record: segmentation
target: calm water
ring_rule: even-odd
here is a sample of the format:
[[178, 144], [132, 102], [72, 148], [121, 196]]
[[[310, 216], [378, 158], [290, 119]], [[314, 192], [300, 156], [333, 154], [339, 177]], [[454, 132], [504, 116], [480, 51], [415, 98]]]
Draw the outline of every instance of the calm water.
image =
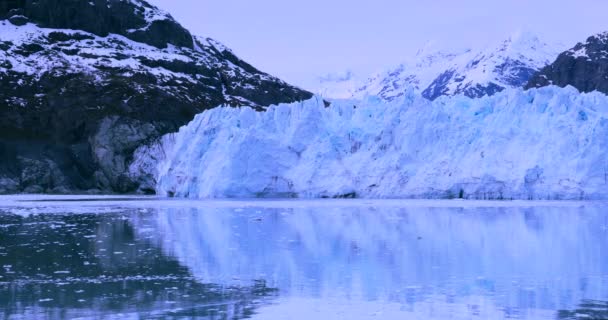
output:
[[102, 201], [66, 201], [34, 202], [24, 198], [5, 198], [0, 204], [0, 317], [7, 319], [119, 318], [140, 319], [432, 319], [608, 319], [608, 205], [601, 203], [523, 203], [403, 202], [389, 201], [199, 202], [97, 198]]

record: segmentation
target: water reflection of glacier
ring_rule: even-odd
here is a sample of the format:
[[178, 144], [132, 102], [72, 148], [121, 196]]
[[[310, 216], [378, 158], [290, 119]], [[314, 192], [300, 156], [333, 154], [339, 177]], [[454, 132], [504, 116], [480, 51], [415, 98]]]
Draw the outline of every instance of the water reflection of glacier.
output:
[[383, 301], [398, 304], [400, 312], [419, 312], [432, 301], [441, 310], [465, 308], [469, 314], [491, 315], [498, 312], [503, 316], [555, 315], [554, 310], [571, 309], [584, 299], [608, 299], [608, 210], [599, 206], [560, 208], [380, 208], [296, 208], [290, 209], [172, 208], [160, 209], [151, 216], [142, 216], [133, 222], [140, 236], [156, 241], [166, 254], [173, 256], [201, 281], [230, 284], [262, 279], [271, 287], [278, 287], [284, 299], [337, 299], [341, 301]]

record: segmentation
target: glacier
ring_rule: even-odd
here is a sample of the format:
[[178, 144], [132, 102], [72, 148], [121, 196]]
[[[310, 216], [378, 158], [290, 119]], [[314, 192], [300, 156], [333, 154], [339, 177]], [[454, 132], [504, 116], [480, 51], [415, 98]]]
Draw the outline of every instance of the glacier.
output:
[[463, 96], [442, 97], [432, 102], [412, 91], [389, 103], [373, 96], [362, 100], [335, 100], [329, 105], [319, 96], [303, 102], [271, 106], [261, 113], [249, 108], [219, 107], [202, 113], [176, 133], [163, 136], [159, 141], [137, 149], [128, 172], [161, 195], [192, 198], [275, 197], [324, 198], [454, 198], [477, 199], [608, 199], [608, 97], [598, 92], [584, 94], [571, 87], [548, 87], [530, 90], [509, 89], [494, 96], [474, 99]]

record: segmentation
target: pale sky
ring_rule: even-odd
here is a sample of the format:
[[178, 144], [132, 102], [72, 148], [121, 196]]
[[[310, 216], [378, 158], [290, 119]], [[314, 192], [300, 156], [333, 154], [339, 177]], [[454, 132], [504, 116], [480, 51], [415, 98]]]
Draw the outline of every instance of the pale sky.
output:
[[277, 76], [293, 84], [307, 87], [318, 77], [326, 74], [350, 70], [362, 76], [400, 62], [431, 41], [442, 47], [466, 47], [494, 43], [507, 38], [510, 34], [523, 30], [534, 32], [547, 42], [560, 42], [573, 45], [600, 31], [608, 31], [608, 0], [376, 0], [372, 1], [338, 0], [149, 0], [169, 13], [194, 34], [211, 37], [227, 45], [240, 57], [261, 70]]

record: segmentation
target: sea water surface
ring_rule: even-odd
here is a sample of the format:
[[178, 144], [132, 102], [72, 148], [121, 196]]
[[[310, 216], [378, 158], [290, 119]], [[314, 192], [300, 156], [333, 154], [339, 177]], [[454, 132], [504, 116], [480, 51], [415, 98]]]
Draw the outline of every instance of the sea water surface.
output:
[[10, 319], [355, 319], [607, 319], [608, 312], [608, 202], [504, 202], [361, 200], [269, 201], [242, 200], [224, 201], [191, 201], [150, 198], [50, 196], [0, 196], [0, 318]]

